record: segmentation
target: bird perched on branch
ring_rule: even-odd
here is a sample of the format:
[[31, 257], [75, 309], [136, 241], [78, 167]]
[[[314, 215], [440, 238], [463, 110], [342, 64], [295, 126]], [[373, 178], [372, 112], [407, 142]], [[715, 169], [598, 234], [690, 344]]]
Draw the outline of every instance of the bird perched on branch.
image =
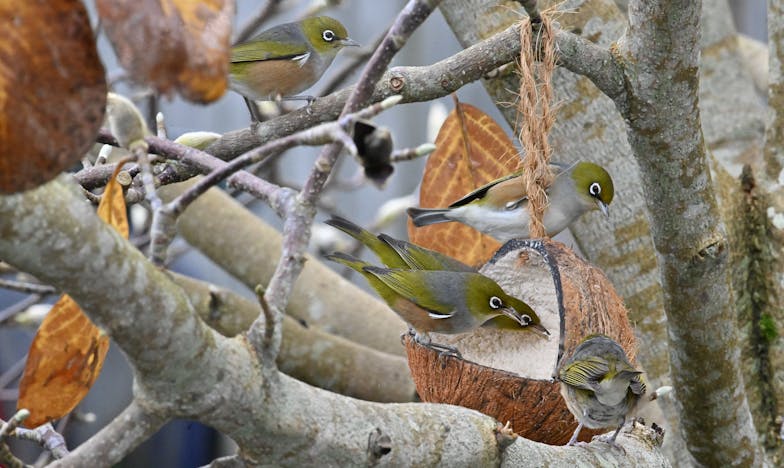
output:
[[[517, 172], [491, 182], [469, 193], [446, 208], [428, 209], [410, 207], [407, 212], [414, 224], [419, 227], [444, 222], [457, 221], [465, 224], [502, 242], [512, 239], [529, 237], [529, 226], [530, 218], [527, 207], [528, 200], [522, 172]], [[548, 205], [544, 213], [543, 222], [547, 236], [552, 236], [562, 231], [581, 215], [596, 208], [606, 215], [614, 194], [613, 182], [608, 172], [600, 166], [591, 162], [581, 161], [567, 167], [557, 164], [550, 164], [556, 174], [552, 184], [547, 189]]]
[[338, 21], [325, 15], [279, 25], [263, 31], [248, 41], [233, 46], [231, 52], [229, 76], [230, 88], [249, 99], [256, 100], [271, 100], [279, 97], [286, 100], [305, 99], [312, 102], [314, 96], [301, 96], [297, 94], [312, 86], [324, 73], [339, 52], [346, 46], [359, 46], [357, 42], [349, 38], [346, 28]]
[[617, 425], [617, 429], [607, 441], [613, 445], [629, 414], [633, 412], [646, 392], [646, 386], [642, 377], [642, 372], [634, 368], [629, 361], [622, 347], [612, 339], [604, 335], [591, 335], [578, 345], [572, 356], [563, 363], [558, 374], [561, 394], [568, 408], [578, 421], [578, 426], [567, 445], [574, 445], [583, 426], [590, 428], [601, 428]]
[[431, 343], [429, 333], [458, 334], [472, 331], [493, 318], [503, 316], [510, 318], [523, 330], [549, 336], [547, 329], [541, 325], [539, 317], [526, 303], [505, 293], [495, 281], [478, 273], [460, 271], [391, 269], [377, 267], [344, 253], [335, 253], [326, 257], [331, 260], [347, 266], [360, 273], [395, 312], [415, 330], [414, 341], [445, 353], [460, 355], [453, 347]]

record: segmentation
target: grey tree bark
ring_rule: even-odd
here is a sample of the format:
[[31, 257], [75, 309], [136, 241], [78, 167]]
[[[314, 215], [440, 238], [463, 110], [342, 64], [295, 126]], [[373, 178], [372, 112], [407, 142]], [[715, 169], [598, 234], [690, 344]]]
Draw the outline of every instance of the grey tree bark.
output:
[[[551, 137], [559, 160], [597, 160], [615, 174], [618, 194], [610, 224], [586, 216], [573, 229], [583, 251], [607, 273], [627, 302], [641, 339], [640, 359], [655, 386], [674, 383], [679, 405], [663, 408], [670, 422], [670, 460], [681, 467], [693, 462], [711, 465], [777, 463], [781, 444], [778, 431], [784, 404], [784, 344], [776, 326], [781, 323], [784, 259], [780, 254], [784, 216], [781, 96], [782, 4], [771, 0], [769, 122], [763, 149], [764, 112], [723, 0], [689, 1], [628, 1], [629, 23], [610, 0], [573, 0], [562, 7], [574, 10], [560, 18], [562, 29], [582, 35], [559, 34], [562, 69], [554, 78], [562, 113]], [[263, 374], [258, 357], [243, 337], [226, 338], [195, 317], [215, 317], [217, 296], [250, 314], [251, 305], [193, 284], [180, 288], [96, 218], [69, 181], [59, 180], [24, 194], [0, 197], [0, 258], [71, 294], [126, 352], [136, 372], [135, 402], [112, 424], [60, 463], [69, 466], [114, 463], [172, 417], [190, 417], [216, 427], [239, 443], [242, 462], [254, 465], [274, 460], [293, 465], [318, 461], [343, 465], [468, 463], [487, 465], [565, 463], [666, 465], [653, 434], [640, 429], [620, 439], [628, 458], [592, 446], [584, 450], [545, 447], [522, 440], [506, 441], [489, 418], [464, 409], [431, 405], [388, 406], [358, 401], [312, 388], [281, 373]], [[308, 333], [285, 320], [282, 352], [292, 375], [347, 394], [384, 401], [407, 401], [412, 385], [402, 374], [396, 332], [404, 325], [382, 305], [309, 259], [287, 308], [293, 315], [366, 346], [356, 346], [328, 334]], [[280, 237], [214, 191], [188, 209], [179, 226], [188, 240], [252, 287], [269, 281], [281, 250]], [[514, 31], [507, 29], [499, 40], [475, 50], [433, 66], [391, 69], [376, 89], [374, 100], [401, 91], [409, 102], [443, 95], [514, 56]], [[467, 46], [501, 31], [519, 17], [487, 0], [446, 0], [441, 8], [461, 41]], [[317, 102], [316, 117], [297, 114], [268, 123], [265, 136], [237, 132], [220, 141], [215, 150], [226, 157], [262, 141], [337, 115], [348, 91]], [[306, 347], [285, 348], [303, 334], [333, 348], [340, 361], [338, 381], [328, 382], [330, 366], [316, 367]], [[486, 83], [496, 100], [510, 102], [507, 90], [517, 88], [513, 75]], [[322, 315], [318, 309], [340, 309], [347, 296], [363, 304], [363, 317], [336, 314]], [[373, 384], [393, 374], [397, 392], [378, 391]], [[236, 246], [246, 245], [264, 240], [263, 254], [250, 255]], [[366, 372], [368, 386], [350, 386], [347, 375]], [[241, 317], [221, 314], [222, 326], [243, 327]], [[229, 223], [245, 230], [227, 237], [220, 234]], [[385, 370], [373, 372], [370, 364], [382, 362]], [[369, 313], [376, 326], [362, 326]], [[443, 73], [444, 80], [435, 83], [432, 73]], [[190, 375], [195, 362], [202, 373]], [[90, 255], [71, 255], [89, 249]]]

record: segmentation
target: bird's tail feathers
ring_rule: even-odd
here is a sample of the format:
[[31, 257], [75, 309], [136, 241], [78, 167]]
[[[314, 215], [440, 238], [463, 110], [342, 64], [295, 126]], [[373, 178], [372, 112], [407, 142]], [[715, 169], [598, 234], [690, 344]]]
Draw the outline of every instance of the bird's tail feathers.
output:
[[445, 216], [449, 209], [428, 209], [411, 207], [407, 209], [407, 213], [416, 227], [420, 227], [440, 223], [453, 221]]
[[364, 244], [372, 243], [374, 240], [377, 241], [376, 236], [352, 222], [344, 218], [334, 215], [324, 223], [340, 230]]
[[344, 265], [355, 270], [356, 271], [362, 273], [364, 268], [370, 266], [370, 264], [360, 259], [348, 254], [341, 252], [334, 252], [334, 253], [326, 255], [325, 256], [328, 260], [336, 262]]

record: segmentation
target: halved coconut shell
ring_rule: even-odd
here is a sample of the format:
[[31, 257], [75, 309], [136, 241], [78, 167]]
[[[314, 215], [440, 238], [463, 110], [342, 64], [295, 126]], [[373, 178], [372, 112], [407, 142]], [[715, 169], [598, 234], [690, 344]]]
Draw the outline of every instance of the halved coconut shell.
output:
[[[624, 349], [633, 363], [636, 353], [636, 343], [625, 307], [606, 276], [561, 243], [550, 240], [513, 240], [506, 243], [480, 271], [500, 284], [506, 292], [527, 302], [536, 312], [551, 334], [549, 339], [528, 331], [483, 329], [464, 335], [431, 335], [434, 342], [457, 347], [463, 358], [443, 355], [410, 339], [406, 343], [409, 364], [419, 395], [424, 401], [453, 404], [478, 410], [504, 423], [510, 421], [514, 431], [525, 438], [555, 445], [562, 445], [568, 441], [577, 425], [559, 393], [559, 384], [553, 378], [563, 357], [571, 354], [579, 343], [588, 335], [600, 333], [615, 339]], [[602, 431], [584, 429], [579, 440], [590, 440], [591, 436]]]

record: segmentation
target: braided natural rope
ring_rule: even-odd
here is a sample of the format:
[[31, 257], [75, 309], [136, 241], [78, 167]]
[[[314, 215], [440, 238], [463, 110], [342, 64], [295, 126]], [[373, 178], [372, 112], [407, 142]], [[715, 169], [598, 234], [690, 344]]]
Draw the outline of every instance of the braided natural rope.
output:
[[[551, 150], [548, 141], [548, 134], [555, 121], [555, 112], [551, 110], [553, 90], [551, 84], [551, 79], [555, 64], [554, 38], [552, 33], [551, 20], [547, 12], [543, 12], [536, 44], [532, 46], [532, 25], [527, 17], [521, 21], [520, 30], [521, 49], [520, 60], [520, 83], [518, 111], [521, 117], [519, 137], [525, 151], [525, 157], [523, 161], [523, 180], [528, 198], [528, 209], [530, 214], [529, 237], [538, 238], [546, 235], [542, 219], [548, 201], [545, 189], [551, 184], [553, 176], [549, 169]], [[541, 62], [538, 68], [539, 82], [537, 85], [534, 67], [536, 61]]]

